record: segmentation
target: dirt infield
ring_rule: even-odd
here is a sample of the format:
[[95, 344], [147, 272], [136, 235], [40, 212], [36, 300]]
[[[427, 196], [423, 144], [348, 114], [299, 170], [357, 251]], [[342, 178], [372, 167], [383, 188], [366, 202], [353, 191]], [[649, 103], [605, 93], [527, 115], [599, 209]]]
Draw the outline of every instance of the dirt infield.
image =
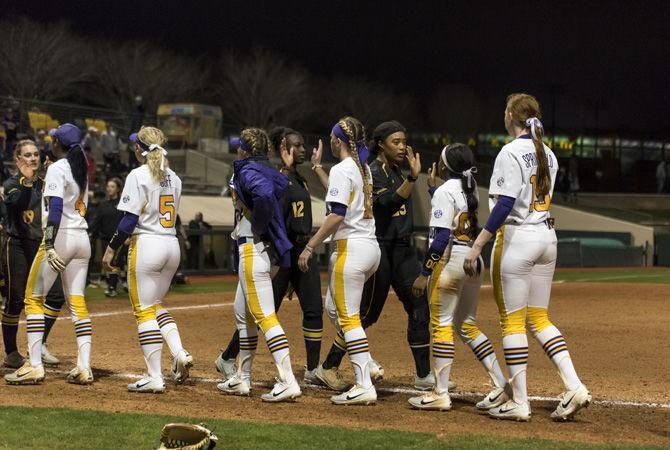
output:
[[[68, 385], [64, 380], [64, 371], [71, 368], [75, 353], [73, 330], [69, 321], [59, 321], [53, 331], [50, 348], [65, 361], [56, 372], [50, 372], [43, 386], [10, 386], [0, 383], [0, 404], [88, 409], [118, 412], [141, 412], [268, 422], [298, 423], [362, 428], [388, 428], [411, 431], [434, 432], [439, 435], [478, 434], [511, 437], [528, 437], [588, 442], [670, 444], [670, 382], [667, 375], [670, 353], [667, 343], [667, 321], [670, 316], [670, 285], [578, 283], [555, 283], [550, 316], [566, 338], [579, 374], [597, 401], [617, 401], [613, 404], [595, 404], [580, 414], [574, 423], [556, 424], [547, 419], [556, 402], [532, 401], [533, 417], [531, 423], [512, 423], [492, 420], [474, 409], [475, 396], [459, 396], [451, 413], [418, 412], [410, 409], [406, 401], [409, 395], [391, 392], [395, 388], [410, 388], [413, 377], [413, 363], [405, 339], [406, 317], [399, 302], [390, 299], [379, 323], [368, 332], [373, 356], [384, 365], [387, 374], [375, 407], [335, 407], [329, 401], [330, 391], [306, 387], [303, 396], [294, 404], [263, 405], [258, 397], [267, 387], [255, 386], [250, 399], [219, 395], [212, 380], [218, 377], [212, 363], [233, 330], [232, 293], [214, 294], [171, 295], [166, 302], [178, 323], [186, 347], [195, 357], [194, 382], [176, 388], [170, 382], [167, 393], [158, 396], [131, 394], [124, 389], [130, 375], [140, 375], [144, 368], [129, 303], [126, 299], [95, 301], [89, 309], [102, 316], [94, 317], [93, 365], [98, 381], [90, 387]], [[560, 379], [538, 345], [532, 341], [530, 345], [529, 392], [532, 396], [555, 397], [561, 390]], [[487, 377], [470, 351], [458, 341], [453, 374], [458, 393], [485, 392], [489, 389]], [[301, 332], [301, 315], [297, 301], [285, 303], [279, 315], [289, 337], [294, 365], [300, 378], [305, 358]], [[498, 356], [502, 356], [497, 313], [490, 288], [483, 288], [479, 316], [482, 328], [496, 345]], [[265, 345], [261, 341], [255, 364], [254, 380], [269, 383], [273, 380], [275, 369]], [[327, 323], [322, 356], [326, 353], [334, 334]], [[346, 377], [354, 378], [346, 358], [342, 366]], [[625, 406], [615, 403], [627, 401], [645, 404], [641, 406]], [[23, 325], [19, 335], [25, 340]], [[164, 369], [170, 364], [165, 356]]]

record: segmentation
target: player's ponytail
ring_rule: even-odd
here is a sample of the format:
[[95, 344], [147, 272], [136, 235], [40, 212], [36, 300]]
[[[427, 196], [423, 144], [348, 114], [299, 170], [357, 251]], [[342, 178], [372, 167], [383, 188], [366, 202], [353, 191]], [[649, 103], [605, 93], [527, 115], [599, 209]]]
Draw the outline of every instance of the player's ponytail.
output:
[[70, 166], [71, 172], [74, 179], [80, 190], [80, 197], [83, 196], [88, 184], [88, 162], [83, 147], [78, 143], [68, 148], [66, 158]]
[[544, 147], [543, 139], [544, 131], [541, 121], [541, 114], [539, 102], [533, 96], [524, 93], [510, 94], [507, 99], [507, 110], [512, 114], [512, 119], [519, 127], [528, 129], [535, 148], [537, 167], [537, 178], [535, 195], [544, 197], [549, 194], [551, 187], [551, 180], [548, 163], [548, 159]]
[[138, 142], [143, 151], [142, 152], [146, 159], [146, 163], [153, 180], [157, 182], [163, 181], [167, 176], [167, 170], [169, 167], [169, 162], [167, 156], [167, 152], [162, 146], [168, 141], [160, 129], [146, 126], [141, 128], [137, 134]]
[[448, 178], [460, 178], [463, 191], [465, 195], [468, 209], [468, 215], [470, 223], [471, 236], [476, 238], [478, 226], [478, 219], [477, 212], [478, 204], [477, 185], [473, 175], [477, 173], [477, 169], [473, 152], [467, 145], [460, 143], [453, 143], [443, 148], [440, 158], [448, 173]]
[[337, 124], [333, 127], [333, 133], [343, 142], [348, 145], [350, 154], [361, 174], [363, 183], [364, 211], [364, 218], [369, 219], [373, 218], [372, 182], [369, 178], [366, 168], [369, 155], [369, 151], [365, 143], [366, 139], [364, 126], [358, 119], [348, 116], [339, 120]]

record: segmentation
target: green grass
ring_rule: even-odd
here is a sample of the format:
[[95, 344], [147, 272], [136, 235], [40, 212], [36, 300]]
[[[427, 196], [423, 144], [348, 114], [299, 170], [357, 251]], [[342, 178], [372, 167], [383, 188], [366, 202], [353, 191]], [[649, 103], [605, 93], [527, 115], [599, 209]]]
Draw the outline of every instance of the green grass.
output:
[[[217, 281], [212, 282], [194, 284], [178, 285], [171, 288], [170, 292], [174, 294], [187, 294], [210, 293], [235, 292], [237, 282]], [[104, 293], [105, 288], [88, 288], [87, 286], [85, 293], [87, 300], [100, 300], [105, 298]], [[123, 289], [119, 289], [117, 298], [127, 298], [128, 294]]]
[[573, 270], [567, 271], [557, 270], [554, 276], [554, 281], [579, 282], [607, 282], [614, 283], [618, 282], [627, 283], [645, 283], [670, 284], [670, 268], [619, 268], [621, 269], [604, 270], [590, 269], [582, 271], [578, 270]]
[[[322, 426], [267, 424], [235, 421], [207, 420], [207, 424], [219, 437], [217, 448], [260, 449], [346, 448], [350, 449], [393, 448], [418, 448], [427, 449], [450, 448], [532, 449], [536, 448], [551, 449], [579, 448], [594, 449], [617, 448], [633, 448], [640, 449], [657, 447], [596, 445], [535, 439], [504, 439], [473, 435], [455, 436], [440, 440], [434, 434], [406, 432], [391, 430], [359, 430]], [[197, 423], [202, 420], [175, 417], [76, 410], [16, 407], [3, 407], [0, 411], [0, 448], [15, 449], [66, 449], [70, 450], [123, 449], [157, 449], [161, 427], [168, 422], [186, 422]]]

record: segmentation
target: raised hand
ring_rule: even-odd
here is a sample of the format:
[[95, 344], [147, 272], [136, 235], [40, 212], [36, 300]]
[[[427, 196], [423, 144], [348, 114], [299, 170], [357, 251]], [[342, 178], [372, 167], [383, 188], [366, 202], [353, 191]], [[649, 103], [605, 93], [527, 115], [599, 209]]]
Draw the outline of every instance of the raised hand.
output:
[[417, 177], [421, 172], [421, 166], [420, 157], [419, 153], [414, 153], [411, 146], [408, 145], [406, 148], [406, 158], [408, 162], [410, 170], [411, 177]]
[[16, 159], [16, 166], [19, 171], [25, 179], [33, 180], [33, 179], [35, 175], [35, 171], [36, 170], [31, 167], [30, 167], [29, 163], [24, 160], [19, 158], [20, 159]]
[[437, 187], [437, 179], [436, 181], [437, 173], [437, 169], [436, 164], [437, 163], [433, 162], [431, 168], [429, 168], [428, 173], [427, 183], [430, 188], [434, 188]]
[[292, 168], [295, 160], [294, 155], [294, 148], [287, 149], [286, 138], [283, 138], [280, 144], [280, 157], [284, 165], [284, 167], [288, 168]]
[[313, 148], [312, 156], [311, 157], [311, 161], [314, 166], [319, 166], [321, 165], [321, 161], [323, 149], [323, 143], [322, 139], [319, 139], [318, 148]]

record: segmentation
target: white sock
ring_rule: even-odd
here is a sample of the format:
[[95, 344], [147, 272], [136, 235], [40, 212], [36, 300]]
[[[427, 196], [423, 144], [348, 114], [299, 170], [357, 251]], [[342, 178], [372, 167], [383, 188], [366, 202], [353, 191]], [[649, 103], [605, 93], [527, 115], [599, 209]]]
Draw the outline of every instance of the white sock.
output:
[[372, 359], [369, 350], [368, 340], [363, 327], [358, 327], [344, 333], [345, 340], [347, 344], [347, 348], [353, 367], [357, 384], [368, 390], [372, 385], [370, 374], [369, 364]]
[[288, 340], [281, 325], [276, 325], [268, 330], [265, 334], [265, 338], [269, 349], [278, 368], [279, 372], [279, 378], [283, 381], [290, 384], [295, 380], [290, 361]]
[[38, 367], [42, 365], [41, 352], [42, 354], [42, 341], [45, 329], [44, 320], [44, 314], [35, 314], [33, 315], [27, 315], [27, 334], [30, 363], [32, 367]]
[[578, 388], [582, 384], [575, 370], [565, 341], [560, 332], [555, 326], [551, 325], [539, 333], [536, 333], [535, 337], [542, 346], [545, 352], [555, 365], [562, 379], [567, 390], [573, 390]]
[[486, 335], [480, 332], [479, 336], [475, 339], [467, 341], [467, 343], [475, 355], [484, 367], [491, 379], [494, 386], [501, 388], [505, 386], [507, 382], [507, 380], [503, 374], [499, 364], [494, 350]]
[[162, 335], [156, 320], [149, 320], [138, 325], [138, 333], [140, 345], [142, 350], [147, 367], [148, 375], [155, 378], [162, 378], [161, 365], [161, 356], [163, 345], [163, 340]]
[[184, 350], [176, 323], [168, 311], [163, 308], [157, 309], [157, 322], [160, 328], [161, 333], [170, 350], [172, 356], [176, 357], [180, 351]]
[[92, 340], [92, 327], [91, 318], [78, 320], [74, 324], [74, 325], [78, 350], [77, 367], [84, 369], [90, 369], [91, 350]]
[[239, 338], [240, 344], [238, 373], [243, 380], [250, 384], [250, 378], [253, 361], [257, 347], [258, 339], [257, 329], [254, 327], [252, 328], [244, 328], [239, 330]]
[[526, 374], [528, 355], [528, 342], [526, 334], [514, 334], [503, 337], [503, 344], [506, 362], [510, 376], [510, 383], [513, 389], [513, 400], [519, 404], [527, 402], [527, 397]]
[[432, 350], [434, 363], [434, 367], [436, 379], [436, 391], [439, 393], [447, 392], [448, 388], [450, 373], [455, 353], [454, 342], [433, 342]]

